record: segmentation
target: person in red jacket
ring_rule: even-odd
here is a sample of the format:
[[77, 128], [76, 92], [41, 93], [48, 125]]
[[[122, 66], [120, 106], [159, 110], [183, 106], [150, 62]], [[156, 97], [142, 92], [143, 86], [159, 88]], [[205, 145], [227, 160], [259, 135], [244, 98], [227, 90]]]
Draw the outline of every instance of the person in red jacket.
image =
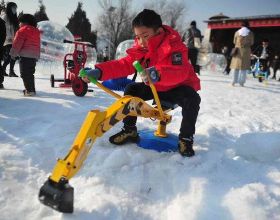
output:
[[34, 16], [30, 14], [24, 14], [19, 17], [20, 29], [16, 33], [10, 53], [13, 60], [15, 57], [20, 56], [19, 61], [20, 73], [24, 84], [25, 90], [23, 90], [24, 96], [32, 96], [36, 95], [34, 75], [37, 60], [40, 58], [40, 32], [37, 28], [37, 24], [36, 20]]
[[[182, 156], [190, 157], [194, 155], [193, 144], [193, 136], [195, 133], [195, 125], [197, 118], [201, 99], [197, 92], [200, 88], [200, 81], [188, 60], [187, 49], [178, 33], [170, 27], [162, 24], [161, 17], [154, 10], [145, 9], [134, 18], [132, 25], [135, 36], [135, 45], [131, 48], [127, 50], [127, 56], [118, 60], [109, 61], [95, 65], [95, 69], [84, 68], [87, 76], [82, 78], [85, 82], [89, 82], [88, 76], [94, 77], [99, 80], [105, 80], [123, 77], [133, 74], [135, 70], [132, 64], [137, 60], [146, 68], [151, 67], [155, 67], [159, 74], [158, 80], [154, 84], [158, 92], [159, 98], [162, 100], [177, 104], [182, 107], [182, 119], [179, 136], [178, 149]], [[137, 117], [132, 116], [128, 116], [123, 120], [124, 126], [120, 132], [110, 137], [109, 141], [114, 144], [119, 145], [123, 144], [129, 141], [134, 142], [138, 141], [139, 137], [137, 132], [136, 123]], [[150, 87], [143, 82], [135, 82], [126, 86], [124, 94], [142, 98], [144, 100], [150, 100], [154, 98]]]

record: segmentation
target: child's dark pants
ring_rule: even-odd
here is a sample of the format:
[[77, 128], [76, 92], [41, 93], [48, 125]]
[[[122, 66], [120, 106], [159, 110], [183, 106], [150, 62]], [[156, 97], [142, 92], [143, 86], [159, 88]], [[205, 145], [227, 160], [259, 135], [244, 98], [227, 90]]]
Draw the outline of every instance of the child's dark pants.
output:
[[[199, 95], [193, 88], [186, 86], [179, 86], [179, 87], [163, 92], [158, 92], [159, 98], [167, 102], [171, 102], [173, 104], [178, 104], [182, 109], [182, 120], [180, 130], [179, 138], [187, 138], [193, 136], [195, 132], [195, 125], [200, 107], [199, 106], [201, 100]], [[150, 87], [142, 83], [132, 83], [127, 85], [124, 92], [124, 95], [129, 95], [133, 96], [138, 97], [144, 100], [149, 100], [153, 99], [153, 95]], [[137, 117], [133, 116], [128, 116], [123, 120], [124, 124], [124, 127], [131, 128], [136, 126]]]
[[35, 90], [34, 73], [35, 73], [36, 59], [32, 58], [20, 57], [19, 64], [21, 77], [22, 77], [25, 89], [29, 92], [36, 92]]

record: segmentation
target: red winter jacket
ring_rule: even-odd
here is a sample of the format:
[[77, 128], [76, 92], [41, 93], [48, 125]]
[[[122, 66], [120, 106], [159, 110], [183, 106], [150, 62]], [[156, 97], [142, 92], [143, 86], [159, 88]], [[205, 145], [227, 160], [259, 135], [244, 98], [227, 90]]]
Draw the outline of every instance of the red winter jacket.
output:
[[188, 49], [183, 43], [179, 34], [169, 26], [163, 25], [164, 32], [150, 38], [147, 49], [143, 48], [138, 44], [137, 39], [135, 39], [135, 45], [126, 51], [128, 55], [123, 58], [98, 64], [94, 66], [102, 71], [102, 75], [101, 80], [105, 80], [123, 77], [133, 74], [135, 70], [132, 64], [136, 60], [140, 61], [144, 60], [141, 65], [146, 68], [153, 66], [160, 72], [160, 81], [155, 84], [157, 91], [167, 91], [181, 85], [186, 85], [192, 87], [195, 91], [200, 90], [200, 81], [188, 60]]
[[11, 56], [14, 57], [19, 56], [23, 57], [39, 59], [40, 57], [40, 31], [36, 28], [32, 26], [28, 25], [23, 25], [16, 33], [12, 46], [10, 53]]

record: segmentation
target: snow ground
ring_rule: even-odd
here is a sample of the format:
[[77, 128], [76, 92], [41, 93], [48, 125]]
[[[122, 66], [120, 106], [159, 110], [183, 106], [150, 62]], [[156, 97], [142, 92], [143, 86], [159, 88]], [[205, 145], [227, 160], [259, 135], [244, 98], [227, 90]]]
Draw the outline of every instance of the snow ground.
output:
[[[55, 67], [38, 65], [36, 76], [37, 97], [23, 97], [21, 93], [23, 86], [21, 79], [5, 77], [5, 89], [0, 91], [0, 219], [7, 220], [25, 219], [32, 220], [74, 219], [151, 220], [212, 220], [216, 219], [231, 220], [262, 220], [266, 219], [273, 220], [280, 219], [280, 83], [270, 80], [267, 86], [249, 77], [245, 87], [231, 87], [231, 76], [203, 71], [201, 76], [202, 88], [200, 94], [202, 98], [201, 109], [198, 117], [194, 148], [197, 156], [190, 158], [182, 158], [177, 152], [169, 153], [160, 153], [140, 148], [133, 144], [117, 147], [108, 142], [109, 136], [120, 130], [121, 124], [117, 125], [96, 141], [92, 150], [86, 161], [85, 165], [70, 182], [75, 189], [75, 212], [71, 214], [62, 214], [40, 204], [37, 197], [40, 187], [47, 179], [58, 157], [63, 158], [68, 151], [89, 109], [105, 110], [115, 99], [94, 86], [94, 93], [89, 93], [83, 98], [75, 97], [70, 89], [50, 88], [49, 74], [61, 75], [62, 69]], [[168, 127], [168, 131], [178, 135], [181, 117], [181, 109], [177, 108], [172, 112], [173, 120]], [[138, 120], [138, 129], [155, 129], [157, 124], [142, 118]]]

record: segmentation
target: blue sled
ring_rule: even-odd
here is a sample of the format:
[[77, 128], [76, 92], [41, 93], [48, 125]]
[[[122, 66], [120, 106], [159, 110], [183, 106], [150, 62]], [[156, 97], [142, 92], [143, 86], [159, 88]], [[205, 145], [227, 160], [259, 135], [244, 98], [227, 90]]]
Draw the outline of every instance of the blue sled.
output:
[[171, 134], [167, 134], [169, 135], [165, 138], [163, 138], [155, 136], [153, 131], [149, 130], [141, 130], [143, 131], [138, 131], [140, 137], [140, 141], [136, 144], [140, 147], [145, 149], [154, 150], [160, 152], [174, 152], [178, 150], [178, 136]]

